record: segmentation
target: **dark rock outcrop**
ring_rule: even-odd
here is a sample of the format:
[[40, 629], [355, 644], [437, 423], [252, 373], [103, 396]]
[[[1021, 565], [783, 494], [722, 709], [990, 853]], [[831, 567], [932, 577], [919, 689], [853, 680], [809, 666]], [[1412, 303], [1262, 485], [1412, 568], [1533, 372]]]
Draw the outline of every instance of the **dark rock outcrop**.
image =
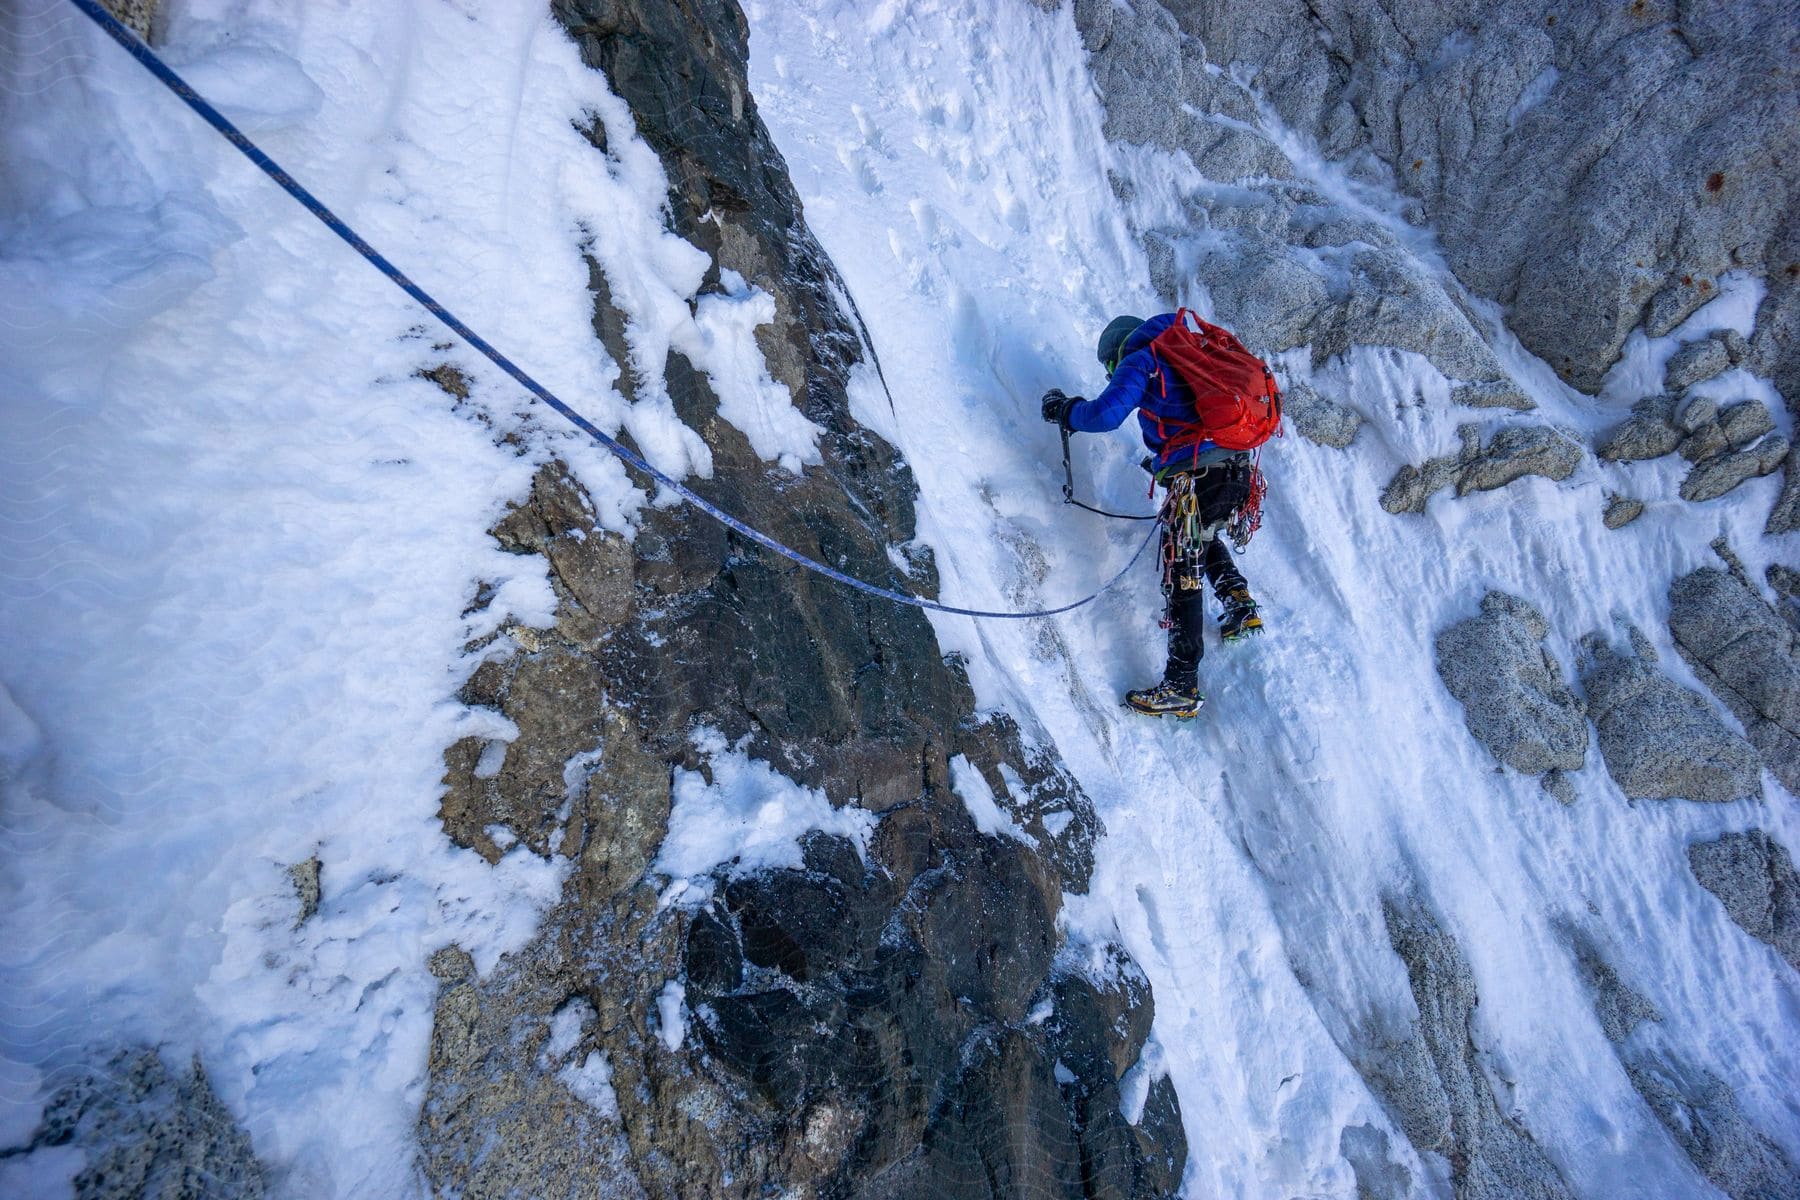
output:
[[[448, 749], [442, 817], [453, 838], [495, 860], [510, 847], [571, 860], [566, 890], [530, 945], [484, 976], [454, 948], [432, 961], [441, 982], [420, 1138], [432, 1186], [470, 1196], [811, 1196], [1168, 1195], [1187, 1157], [1174, 1091], [1164, 1079], [1150, 1087], [1135, 1126], [1121, 1118], [1121, 1083], [1142, 1055], [1151, 1009], [1147, 985], [1127, 960], [1098, 980], [1059, 960], [1061, 896], [1086, 889], [1098, 827], [1091, 805], [1058, 760], [1004, 718], [977, 719], [972, 691], [919, 612], [870, 599], [780, 561], [691, 509], [646, 509], [630, 542], [599, 528], [590, 503], [561, 463], [550, 462], [492, 533], [506, 549], [543, 556], [560, 604], [551, 629], [504, 628], [462, 690], [465, 703], [494, 708], [520, 731], [510, 743], [468, 739]], [[695, 490], [804, 553], [865, 579], [928, 594], [935, 582], [928, 557], [902, 578], [887, 551], [912, 539], [912, 477], [890, 448], [851, 420], [844, 389], [863, 343], [830, 265], [812, 238], [746, 85], [746, 24], [732, 0], [557, 0], [552, 10], [626, 103], [670, 175], [670, 227], [713, 256], [704, 291], [729, 268], [775, 298], [776, 319], [757, 333], [771, 373], [822, 432], [819, 464], [798, 476], [759, 461], [741, 432], [722, 420], [706, 378], [677, 354], [662, 369], [677, 414], [709, 444], [714, 470]], [[670, 903], [654, 863], [670, 820], [676, 773], [712, 770], [694, 735], [702, 729], [799, 784], [879, 817], [865, 849], [816, 831], [802, 839], [799, 867], [742, 872], [723, 865], [688, 898]], [[950, 785], [950, 760], [964, 756], [1033, 845], [980, 833]], [[593, 265], [596, 335], [616, 348], [624, 325], [602, 268]]]

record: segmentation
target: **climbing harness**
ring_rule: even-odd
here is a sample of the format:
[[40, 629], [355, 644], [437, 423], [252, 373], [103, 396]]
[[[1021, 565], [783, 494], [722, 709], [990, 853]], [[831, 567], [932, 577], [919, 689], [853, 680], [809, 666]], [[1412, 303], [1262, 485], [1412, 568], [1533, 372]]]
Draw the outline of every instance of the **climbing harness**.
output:
[[143, 42], [94, 0], [69, 0], [182, 101], [337, 236], [464, 341], [536, 397], [620, 459], [739, 534], [805, 568], [860, 592], [919, 609], [986, 619], [1024, 619], [1054, 616], [1081, 608], [1115, 586], [1135, 565], [1158, 532], [1153, 528], [1125, 567], [1100, 588], [1075, 602], [1034, 611], [995, 611], [959, 607], [917, 597], [863, 581], [808, 557], [719, 508], [602, 431], [506, 357], [387, 260], [206, 101]]
[[1158, 514], [1118, 514], [1089, 505], [1075, 499], [1070, 446], [1070, 430], [1066, 425], [1061, 427], [1061, 435], [1063, 462], [1065, 478], [1063, 489], [1064, 502], [1101, 516], [1116, 519], [1152, 521], [1158, 519]]

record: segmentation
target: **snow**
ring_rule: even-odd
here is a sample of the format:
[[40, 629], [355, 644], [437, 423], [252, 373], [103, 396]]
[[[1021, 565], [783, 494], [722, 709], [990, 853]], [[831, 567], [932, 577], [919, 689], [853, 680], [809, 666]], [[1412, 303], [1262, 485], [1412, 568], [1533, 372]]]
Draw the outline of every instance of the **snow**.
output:
[[686, 1034], [685, 986], [676, 980], [669, 980], [658, 995], [658, 1029], [661, 1040], [670, 1052], [678, 1051], [684, 1042]]
[[583, 1033], [585, 1026], [596, 1017], [591, 1002], [579, 998], [565, 1004], [554, 1013], [550, 1025], [550, 1035], [543, 1052], [551, 1061], [565, 1058], [574, 1050]]
[[800, 785], [745, 752], [748, 736], [732, 747], [716, 729], [700, 728], [691, 740], [706, 760], [706, 772], [675, 769], [668, 831], [651, 869], [671, 880], [663, 895], [663, 904], [700, 905], [712, 894], [712, 874], [722, 866], [738, 876], [770, 868], [800, 868], [804, 862], [800, 839], [812, 830], [847, 838], [863, 856], [878, 819], [874, 814], [854, 807], [834, 807], [824, 792]]
[[[508, 651], [507, 627], [548, 625], [556, 600], [539, 558], [503, 554], [485, 532], [552, 455], [569, 462], [604, 528], [630, 537], [647, 497], [612, 458], [534, 407], [259, 175], [111, 44], [59, 6], [1, 12], [0, 159], [0, 770], [6, 815], [0, 915], [0, 1137], [22, 1146], [63, 1070], [114, 1044], [157, 1044], [176, 1065], [197, 1054], [286, 1197], [416, 1195], [412, 1148], [438, 986], [425, 961], [457, 944], [485, 971], [528, 940], [568, 869], [517, 844], [494, 866], [447, 841], [436, 815], [446, 745], [481, 738], [480, 774], [498, 773], [517, 729], [454, 698], [483, 655]], [[1676, 504], [1672, 463], [1597, 465], [1393, 518], [1375, 500], [1394, 467], [1455, 446], [1448, 382], [1418, 355], [1359, 346], [1328, 363], [1283, 362], [1370, 419], [1348, 453], [1287, 438], [1263, 458], [1273, 483], [1264, 529], [1243, 562], [1272, 630], [1259, 644], [1212, 649], [1201, 670], [1212, 704], [1193, 726], [1129, 720], [1115, 698], [1161, 668], [1158, 591], [1147, 568], [1077, 615], [1026, 623], [933, 616], [943, 650], [963, 656], [979, 700], [1064, 757], [1105, 824], [1089, 893], [1065, 898], [1063, 966], [1106, 978], [1122, 944], [1154, 986], [1155, 1032], [1120, 1087], [1128, 1121], [1165, 1074], [1179, 1094], [1191, 1148], [1185, 1195], [1355, 1195], [1340, 1131], [1361, 1124], [1387, 1133], [1414, 1180], [1442, 1177], [1409, 1150], [1354, 1061], [1414, 1008], [1380, 915], [1383, 897], [1416, 891], [1457, 939], [1481, 991], [1475, 1033], [1505, 1104], [1585, 1196], [1714, 1196], [1624, 1078], [1566, 945], [1565, 928], [1586, 930], [1666, 1017], [1652, 1034], [1732, 1084], [1749, 1119], [1800, 1159], [1795, 973], [1735, 927], [1686, 869], [1686, 844], [1753, 825], [1800, 845], [1793, 797], [1718, 806], [1626, 804], [1592, 753], [1568, 809], [1492, 766], [1436, 677], [1431, 637], [1497, 586], [1537, 603], [1565, 667], [1584, 632], [1638, 625], [1678, 682], [1699, 687], [1668, 641], [1666, 585], [1727, 535], [1755, 577], [1794, 545], [1759, 536], [1779, 481], [1755, 480], [1713, 505]], [[918, 545], [933, 550], [947, 596], [1024, 606], [1084, 595], [1129, 561], [1140, 534], [1061, 506], [1056, 435], [1037, 418], [1041, 391], [1098, 387], [1091, 340], [1111, 315], [1185, 304], [1216, 317], [1201, 279], [1172, 299], [1154, 296], [1136, 230], [1179, 213], [1193, 188], [1232, 192], [1178, 155], [1108, 144], [1071, 13], [1001, 0], [751, 0], [752, 90], [886, 370], [860, 367], [849, 384], [854, 416], [901, 449], [920, 483]], [[590, 418], [676, 476], [710, 474], [711, 452], [675, 415], [661, 372], [671, 350], [694, 362], [759, 457], [795, 472], [819, 461], [818, 436], [756, 344], [774, 302], [729, 272], [706, 294], [707, 256], [666, 229], [667, 178], [624, 107], [539, 7], [491, 0], [318, 8], [262, 0], [170, 0], [168, 57], [389, 257]], [[822, 829], [865, 850], [877, 818], [799, 785], [703, 728], [700, 771], [676, 771], [670, 829], [656, 862], [669, 904], [703, 903], [719, 874], [800, 865], [804, 833]], [[1669, 338], [1632, 337], [1598, 404], [1571, 392], [1512, 340], [1493, 305], [1467, 302], [1544, 419], [1589, 434], [1659, 387], [1667, 357], [1716, 328], [1751, 331], [1762, 283], [1740, 273]], [[1325, 160], [1265, 108], [1262, 127], [1333, 204], [1384, 227], [1447, 281], [1431, 231], [1407, 224], [1401, 199]], [[615, 1117], [611, 1063], [581, 1043], [593, 1013], [583, 1000], [552, 1016], [544, 1052], [577, 1099]], [[1120, 512], [1145, 503], [1135, 431], [1075, 441], [1082, 494]], [[0, 1159], [0, 1193], [66, 1195], [82, 1156], [55, 1146]], [[952, 782], [981, 829], [1028, 841], [971, 763], [958, 758]], [[590, 256], [626, 315], [627, 362], [612, 362], [591, 331]], [[320, 911], [297, 929], [289, 865], [320, 858]], [[686, 992], [671, 979], [657, 998], [657, 1030], [672, 1050], [686, 1038]], [[1624, 532], [1599, 526], [1606, 490], [1642, 495], [1650, 511]], [[1737, 370], [1705, 384], [1706, 395], [1774, 397], [1766, 381]], [[473, 391], [456, 404], [417, 373], [448, 363]], [[606, 763], [587, 752], [564, 768], [571, 793]], [[1519, 117], [1555, 86], [1549, 70], [1521, 94]], [[600, 122], [604, 156], [578, 129]]]
[[755, 454], [798, 475], [804, 465], [822, 463], [816, 440], [823, 431], [799, 412], [785, 388], [770, 379], [762, 353], [753, 339], [756, 328], [775, 319], [775, 301], [768, 293], [750, 286], [736, 271], [721, 271], [724, 293], [701, 297], [694, 316], [697, 337], [681, 345], [685, 353], [705, 370], [719, 398], [719, 416], [745, 433]]
[[603, 1116], [615, 1120], [619, 1117], [617, 1097], [612, 1085], [612, 1070], [610, 1062], [603, 1051], [591, 1050], [578, 1058], [574, 1055], [588, 1028], [599, 1016], [586, 998], [576, 998], [564, 1004], [551, 1017], [548, 1036], [539, 1057], [539, 1066], [546, 1069], [555, 1068], [555, 1075], [575, 1097]]
[[1507, 118], [1507, 127], [1510, 132], [1524, 116], [1543, 103], [1551, 93], [1560, 78], [1560, 71], [1554, 65], [1543, 68], [1523, 89], [1518, 99], [1509, 111]]
[[963, 755], [957, 755], [950, 760], [952, 787], [963, 803], [979, 831], [991, 837], [1005, 836], [1030, 846], [1036, 847], [1036, 840], [1018, 825], [1009, 813], [1000, 807], [990, 786], [977, 768]]
[[579, 1065], [571, 1063], [558, 1073], [558, 1077], [577, 1098], [604, 1117], [617, 1120], [620, 1114], [616, 1094], [613, 1088], [611, 1066], [604, 1052], [595, 1050], [590, 1052]]

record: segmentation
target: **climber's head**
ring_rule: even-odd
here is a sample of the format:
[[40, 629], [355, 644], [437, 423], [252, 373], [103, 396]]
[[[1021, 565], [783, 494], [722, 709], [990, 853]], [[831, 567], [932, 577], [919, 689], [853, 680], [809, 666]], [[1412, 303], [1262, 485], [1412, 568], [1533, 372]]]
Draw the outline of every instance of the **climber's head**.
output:
[[1119, 316], [1112, 320], [1105, 328], [1100, 337], [1097, 348], [1098, 358], [1110, 378], [1117, 366], [1126, 340], [1143, 322], [1140, 318], [1133, 316]]

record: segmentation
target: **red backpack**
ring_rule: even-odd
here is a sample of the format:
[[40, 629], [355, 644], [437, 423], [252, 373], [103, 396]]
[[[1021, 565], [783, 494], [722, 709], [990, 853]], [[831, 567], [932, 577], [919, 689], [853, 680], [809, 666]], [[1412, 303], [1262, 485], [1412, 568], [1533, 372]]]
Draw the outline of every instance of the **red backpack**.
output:
[[1197, 419], [1192, 422], [1169, 422], [1174, 431], [1166, 437], [1163, 453], [1209, 441], [1224, 449], [1236, 451], [1252, 450], [1278, 434], [1282, 417], [1279, 388], [1268, 365], [1248, 351], [1230, 331], [1204, 321], [1183, 307], [1169, 327], [1152, 341], [1150, 347], [1160, 370], [1166, 364], [1193, 392]]

